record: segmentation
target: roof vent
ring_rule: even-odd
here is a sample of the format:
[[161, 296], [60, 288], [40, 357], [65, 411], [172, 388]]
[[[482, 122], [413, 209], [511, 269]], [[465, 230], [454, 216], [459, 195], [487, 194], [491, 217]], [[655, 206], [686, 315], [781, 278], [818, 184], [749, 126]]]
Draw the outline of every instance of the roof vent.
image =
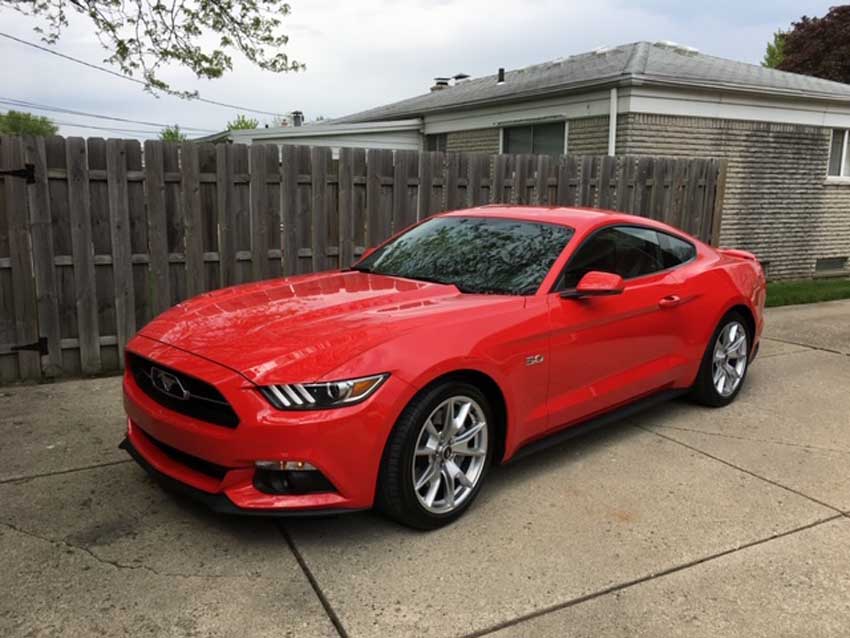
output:
[[505, 69], [500, 67], [498, 70], [497, 81], [497, 85], [500, 85], [505, 83]]
[[471, 77], [470, 76], [469, 74], [461, 73], [457, 73], [459, 74], [454, 75], [452, 79], [454, 80], [454, 84], [458, 84], [467, 80]]
[[657, 47], [664, 48], [685, 55], [695, 55], [699, 53], [698, 49], [693, 47], [666, 40], [664, 41], [658, 41], [653, 44]]
[[451, 78], [445, 77], [434, 77], [434, 85], [430, 88], [431, 92], [442, 90], [449, 88], [449, 82]]

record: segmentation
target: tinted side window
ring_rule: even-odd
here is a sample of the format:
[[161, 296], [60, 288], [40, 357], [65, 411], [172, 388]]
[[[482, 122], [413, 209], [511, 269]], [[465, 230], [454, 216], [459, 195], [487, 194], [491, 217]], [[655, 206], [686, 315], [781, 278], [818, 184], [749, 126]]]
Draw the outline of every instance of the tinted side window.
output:
[[693, 247], [688, 243], [647, 228], [624, 226], [607, 228], [600, 231], [582, 246], [570, 261], [564, 276], [563, 287], [567, 289], [575, 287], [580, 279], [589, 271], [599, 271], [615, 273], [627, 279], [649, 274], [668, 268], [688, 260], [694, 255], [687, 256], [687, 250], [693, 251]]
[[670, 268], [692, 260], [696, 255], [696, 248], [690, 243], [662, 232], [657, 233], [660, 246], [664, 268]]

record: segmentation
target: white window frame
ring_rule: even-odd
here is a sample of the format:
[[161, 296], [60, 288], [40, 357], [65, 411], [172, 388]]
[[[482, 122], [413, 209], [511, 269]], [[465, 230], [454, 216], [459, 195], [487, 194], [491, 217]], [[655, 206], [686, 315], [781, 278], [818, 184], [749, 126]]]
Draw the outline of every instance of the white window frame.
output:
[[843, 131], [843, 139], [841, 155], [839, 163], [839, 175], [832, 175], [827, 172], [827, 178], [833, 180], [850, 181], [850, 172], [848, 172], [850, 161], [848, 161], [848, 153], [850, 153], [850, 129], [833, 128], [830, 140], [830, 154], [828, 161], [832, 159], [831, 154], [835, 135], [837, 131]]

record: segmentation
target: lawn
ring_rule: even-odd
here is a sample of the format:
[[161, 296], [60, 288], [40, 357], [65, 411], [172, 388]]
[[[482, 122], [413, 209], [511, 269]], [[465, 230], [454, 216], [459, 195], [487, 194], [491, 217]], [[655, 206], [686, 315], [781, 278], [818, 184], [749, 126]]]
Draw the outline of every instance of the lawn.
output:
[[798, 304], [804, 304], [839, 299], [850, 298], [850, 279], [840, 278], [839, 279], [805, 280], [770, 282], [767, 286], [766, 306], [771, 307]]

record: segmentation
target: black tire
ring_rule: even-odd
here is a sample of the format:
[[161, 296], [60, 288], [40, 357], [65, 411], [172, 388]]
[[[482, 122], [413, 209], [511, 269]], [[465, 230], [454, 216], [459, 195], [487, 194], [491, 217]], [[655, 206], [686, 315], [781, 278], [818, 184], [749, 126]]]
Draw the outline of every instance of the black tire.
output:
[[[724, 316], [713, 333], [707, 345], [696, 380], [691, 389], [690, 396], [695, 402], [711, 407], [723, 407], [734, 401], [744, 384], [749, 367], [749, 356], [752, 350], [752, 344], [753, 334], [748, 320], [739, 311], [731, 311]], [[718, 338], [726, 327], [735, 322], [739, 323], [744, 329], [747, 339], [746, 346], [747, 354], [742, 375], [740, 381], [731, 393], [727, 395], [721, 394], [715, 386], [713, 377], [714, 371], [714, 351]]]
[[[495, 439], [494, 416], [492, 408], [484, 393], [476, 386], [463, 382], [447, 380], [426, 389], [412, 399], [401, 414], [390, 435], [383, 455], [376, 496], [376, 505], [384, 514], [403, 525], [420, 530], [432, 530], [446, 525], [456, 520], [471, 506], [483, 484], [492, 461]], [[470, 397], [480, 406], [485, 416], [488, 442], [483, 467], [475, 484], [468, 496], [450, 512], [439, 514], [427, 510], [419, 500], [414, 490], [413, 471], [414, 454], [420, 433], [428, 417], [446, 400], [458, 396]]]

